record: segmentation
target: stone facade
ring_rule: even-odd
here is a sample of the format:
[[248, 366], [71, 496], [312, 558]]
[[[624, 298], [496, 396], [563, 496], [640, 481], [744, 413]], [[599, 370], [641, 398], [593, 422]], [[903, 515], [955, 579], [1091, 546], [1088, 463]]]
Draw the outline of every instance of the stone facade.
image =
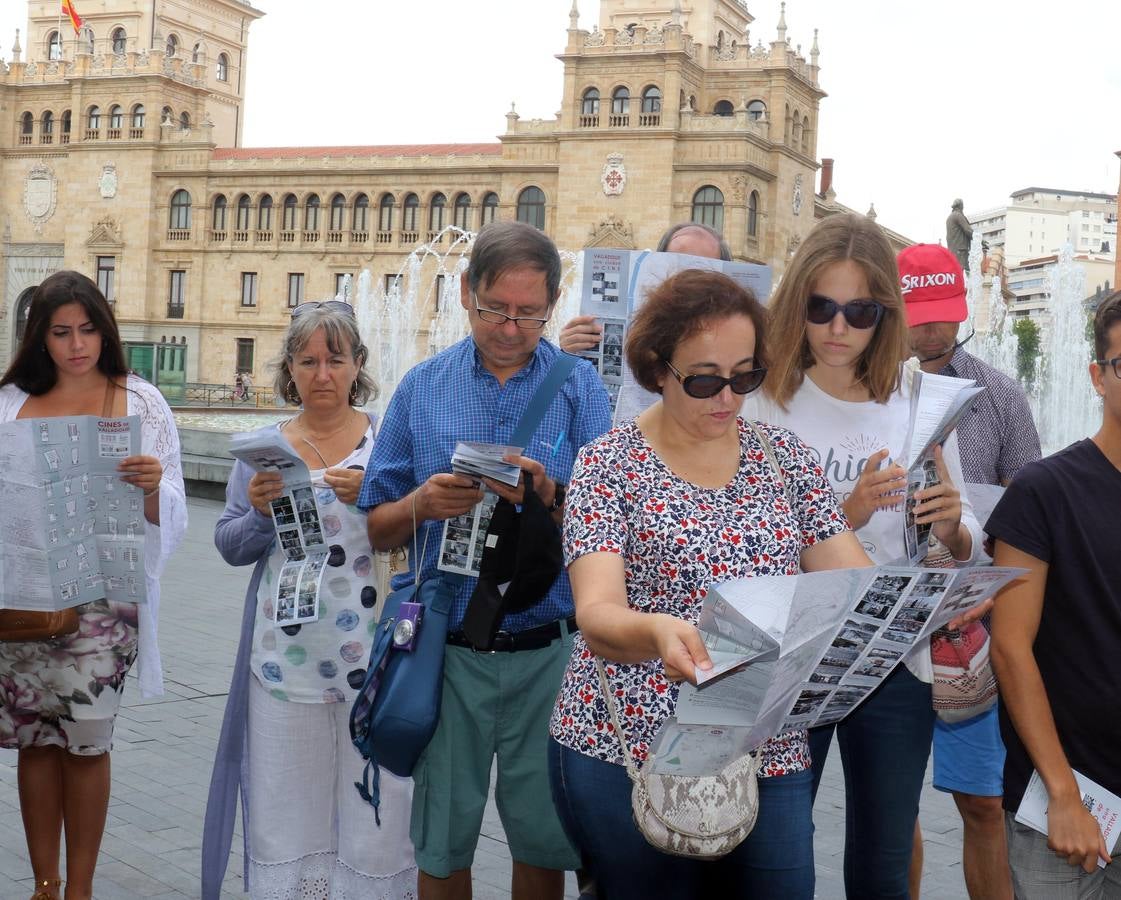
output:
[[453, 224], [472, 231], [492, 217], [533, 220], [569, 251], [592, 245], [652, 247], [669, 223], [694, 218], [717, 225], [739, 259], [770, 263], [777, 277], [816, 218], [842, 208], [815, 192], [819, 87], [816, 32], [808, 59], [788, 41], [783, 17], [773, 41], [752, 43], [748, 8], [738, 0], [602, 0], [598, 24], [581, 30], [575, 5], [563, 49], [563, 103], [554, 120], [524, 120], [512, 108], [499, 143], [363, 147], [243, 148], [239, 142], [248, 27], [261, 13], [240, 0], [106, 0], [87, 14], [92, 33], [74, 39], [68, 25], [57, 47], [57, 0], [30, 0], [26, 55], [17, 45], [12, 65], [0, 69], [0, 197], [6, 217], [0, 253], [0, 364], [6, 364], [14, 343], [21, 297], [48, 271], [70, 266], [109, 281], [123, 334], [133, 347], [133, 362], [190, 382], [231, 382], [236, 369], [248, 369], [261, 385], [294, 301], [334, 296], [344, 278], [369, 269], [376, 291], [401, 270], [410, 251]]

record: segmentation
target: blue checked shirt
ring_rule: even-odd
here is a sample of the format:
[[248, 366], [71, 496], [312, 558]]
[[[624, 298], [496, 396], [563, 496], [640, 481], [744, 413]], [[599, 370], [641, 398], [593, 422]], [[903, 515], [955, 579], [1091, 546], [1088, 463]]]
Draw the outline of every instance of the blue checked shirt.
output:
[[[389, 404], [374, 445], [357, 505], [363, 510], [400, 499], [435, 474], [451, 472], [450, 458], [458, 440], [508, 444], [524, 410], [561, 350], [542, 338], [528, 364], [503, 385], [480, 362], [471, 336], [440, 353], [414, 367], [404, 376]], [[579, 448], [610, 429], [611, 415], [608, 396], [592, 365], [581, 361], [573, 370], [552, 402], [524, 454], [543, 463], [550, 479], [567, 484]], [[573, 615], [573, 600], [567, 576], [563, 571], [543, 600], [527, 610], [505, 616], [501, 629], [515, 633]], [[422, 577], [435, 572], [444, 523], [430, 521], [419, 526], [419, 545], [428, 544], [421, 570]], [[448, 626], [458, 631], [477, 579], [461, 577]], [[412, 572], [394, 576], [392, 588], [397, 589], [413, 581]], [[413, 545], [410, 560], [418, 555]]]
[[957, 431], [962, 468], [967, 483], [999, 485], [1007, 483], [1023, 465], [1041, 459], [1040, 441], [1024, 391], [1014, 379], [959, 348], [938, 374], [972, 379], [987, 390], [975, 397], [971, 408], [959, 422]]

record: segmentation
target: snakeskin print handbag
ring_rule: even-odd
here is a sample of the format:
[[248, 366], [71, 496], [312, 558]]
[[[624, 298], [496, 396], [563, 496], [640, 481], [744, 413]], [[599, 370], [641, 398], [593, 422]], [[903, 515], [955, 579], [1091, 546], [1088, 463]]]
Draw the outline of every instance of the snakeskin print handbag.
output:
[[627, 772], [632, 784], [632, 814], [637, 828], [651, 845], [664, 853], [698, 859], [717, 859], [727, 854], [744, 841], [753, 829], [758, 813], [758, 756], [754, 753], [733, 760], [717, 775], [691, 776], [654, 773], [655, 754], [651, 753], [641, 771], [636, 768], [616, 708], [601, 659], [595, 660], [602, 692], [606, 699], [612, 723], [621, 743]]

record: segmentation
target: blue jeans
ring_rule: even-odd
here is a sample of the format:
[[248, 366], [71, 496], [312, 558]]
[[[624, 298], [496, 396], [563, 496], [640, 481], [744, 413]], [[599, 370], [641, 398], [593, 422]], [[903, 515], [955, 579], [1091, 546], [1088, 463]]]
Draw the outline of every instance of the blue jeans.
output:
[[764, 900], [812, 900], [815, 885], [810, 791], [812, 778], [810, 771], [759, 779], [759, 811], [756, 825], [748, 838], [727, 856], [711, 862], [663, 854], [649, 844], [635, 826], [631, 814], [631, 785], [624, 766], [603, 762], [549, 741], [549, 771], [554, 802], [569, 837], [580, 849], [587, 867], [595, 879], [598, 900], [645, 900], [655, 897], [706, 900], [719, 896]]
[[837, 734], [845, 780], [846, 831], [844, 863], [844, 879], [847, 900], [905, 900], [909, 898], [908, 875], [920, 795], [932, 741], [935, 715], [932, 708], [931, 686], [917, 679], [901, 664], [878, 689], [839, 724], [810, 729], [809, 738], [812, 760], [814, 800], [835, 729]]

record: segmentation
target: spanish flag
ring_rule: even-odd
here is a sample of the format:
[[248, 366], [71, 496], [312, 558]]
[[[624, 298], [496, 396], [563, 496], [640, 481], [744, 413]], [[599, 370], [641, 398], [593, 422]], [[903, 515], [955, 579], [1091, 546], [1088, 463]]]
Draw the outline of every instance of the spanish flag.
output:
[[68, 17], [74, 29], [76, 34], [81, 32], [82, 20], [76, 11], [72, 0], [61, 0], [62, 6], [62, 13]]

